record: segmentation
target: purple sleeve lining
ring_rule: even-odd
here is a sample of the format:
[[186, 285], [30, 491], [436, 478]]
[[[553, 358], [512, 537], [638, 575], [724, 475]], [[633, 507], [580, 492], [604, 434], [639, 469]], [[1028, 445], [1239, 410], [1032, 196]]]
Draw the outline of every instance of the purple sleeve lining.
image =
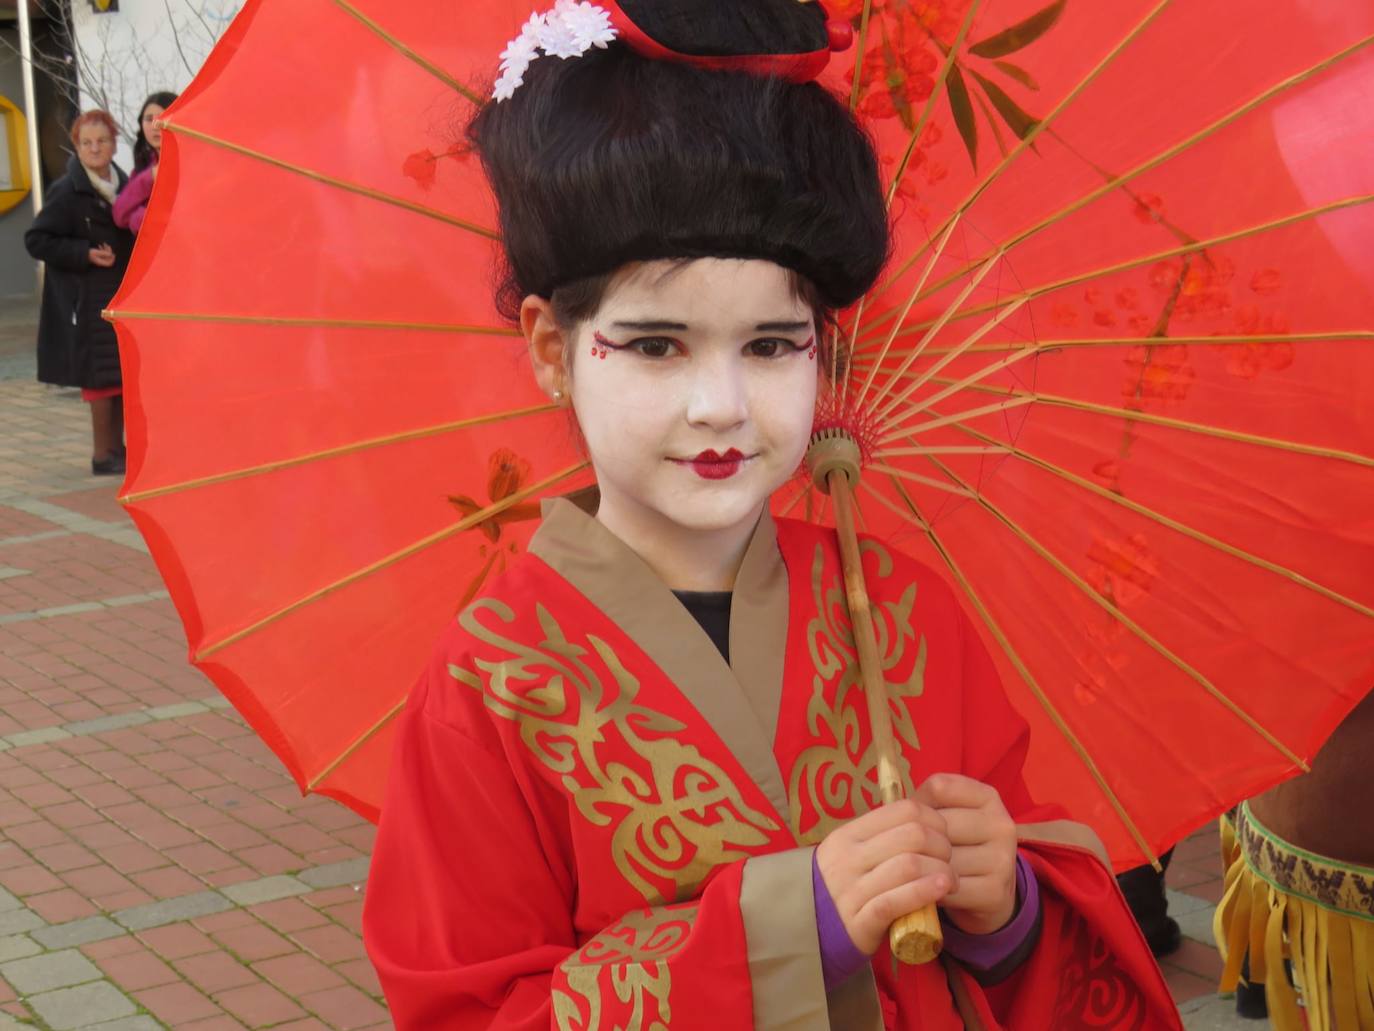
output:
[[815, 902], [816, 922], [825, 990], [829, 992], [845, 981], [869, 962], [869, 958], [860, 951], [851, 940], [820, 872], [813, 853], [813, 893]]
[[[964, 965], [977, 970], [989, 970], [1003, 963], [1021, 947], [1038, 926], [1040, 904], [1038, 886], [1035, 876], [1025, 859], [1017, 855], [1017, 910], [1011, 921], [1000, 930], [986, 935], [976, 935], [963, 932], [947, 920], [942, 920], [946, 952]], [[820, 955], [825, 991], [830, 992], [868, 963], [869, 959], [852, 943], [817, 865], [813, 853], [813, 890]]]
[[1040, 904], [1037, 879], [1024, 857], [1017, 855], [1017, 909], [1011, 921], [998, 931], [983, 935], [965, 933], [946, 919], [942, 921], [946, 952], [966, 966], [977, 970], [989, 970], [997, 966], [1014, 953], [1034, 930], [1038, 920]]

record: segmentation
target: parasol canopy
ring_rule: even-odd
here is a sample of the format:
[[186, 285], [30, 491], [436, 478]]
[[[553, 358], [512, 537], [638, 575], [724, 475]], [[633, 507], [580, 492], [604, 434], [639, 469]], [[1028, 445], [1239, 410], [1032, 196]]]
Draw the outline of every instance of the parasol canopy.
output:
[[[822, 81], [852, 102], [879, 144], [895, 226], [893, 259], [881, 282], [837, 327], [851, 352], [818, 419], [853, 431], [864, 450], [858, 522], [948, 575], [999, 664], [1010, 697], [1033, 727], [1029, 786], [1095, 826], [1122, 867], [1152, 856], [1218, 812], [1299, 770], [1374, 679], [1374, 8], [1331, 0], [1264, 0], [1241, 16], [1227, 0], [876, 0], [834, 0], [826, 9], [853, 22], [857, 44], [832, 62]], [[535, 6], [516, 0], [461, 5], [435, 0], [251, 0], [167, 118], [162, 170], [128, 276], [112, 307], [124, 359], [130, 471], [121, 497], [147, 540], [186, 628], [192, 656], [283, 760], [299, 784], [376, 818], [390, 752], [390, 728], [441, 627], [526, 545], [542, 498], [592, 482], [565, 413], [536, 390], [519, 336], [494, 313], [495, 217], [491, 196], [461, 129], [489, 93], [499, 54]], [[774, 500], [779, 514], [830, 521], [828, 501], [801, 476]]]

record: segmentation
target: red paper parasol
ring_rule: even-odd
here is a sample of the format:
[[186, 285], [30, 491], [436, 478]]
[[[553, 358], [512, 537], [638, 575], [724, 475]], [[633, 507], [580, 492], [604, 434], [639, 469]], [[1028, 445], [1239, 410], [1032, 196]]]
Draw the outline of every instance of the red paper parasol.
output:
[[[830, 413], [866, 444], [859, 522], [948, 573], [998, 658], [1010, 694], [1034, 727], [1030, 785], [1096, 825], [1123, 866], [1157, 851], [1230, 804], [1295, 772], [1374, 680], [1374, 208], [1374, 8], [1328, 0], [1267, 0], [1240, 18], [1226, 0], [839, 2], [827, 6], [854, 21], [860, 43], [825, 73], [873, 127], [892, 185], [897, 247], [888, 278], [842, 324], [857, 346]], [[476, 160], [455, 140], [532, 5], [506, 0], [485, 3], [250, 2], [168, 118], [164, 165], [129, 275], [113, 306], [123, 348], [131, 450], [124, 500], [148, 541], [186, 626], [193, 657], [275, 750], [300, 783], [375, 817], [390, 748], [389, 727], [442, 624], [527, 542], [538, 497], [590, 482], [562, 415], [533, 386], [519, 341], [491, 309], [494, 211]], [[827, 501], [800, 481], [778, 497], [778, 511], [828, 520]]]

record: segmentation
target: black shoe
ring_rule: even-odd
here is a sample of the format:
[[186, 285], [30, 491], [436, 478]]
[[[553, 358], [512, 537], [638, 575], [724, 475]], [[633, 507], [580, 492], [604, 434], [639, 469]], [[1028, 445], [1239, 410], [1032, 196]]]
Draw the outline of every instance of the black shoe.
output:
[[1169, 955], [1177, 951], [1181, 946], [1181, 931], [1179, 925], [1173, 918], [1166, 917], [1161, 921], [1156, 923], [1145, 931], [1145, 937], [1153, 955], [1158, 959]]
[[1242, 981], [1237, 987], [1235, 999], [1237, 1015], [1243, 1019], [1264, 1020], [1268, 1019], [1266, 992], [1264, 984], [1255, 984]]
[[91, 464], [92, 475], [99, 476], [124, 475], [126, 471], [125, 457], [121, 454], [111, 454], [102, 459], [92, 459]]

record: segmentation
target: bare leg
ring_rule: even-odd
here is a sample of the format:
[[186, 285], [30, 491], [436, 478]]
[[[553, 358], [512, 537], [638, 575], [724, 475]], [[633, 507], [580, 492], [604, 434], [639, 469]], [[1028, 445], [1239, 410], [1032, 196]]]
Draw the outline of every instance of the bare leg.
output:
[[116, 442], [114, 407], [116, 398], [99, 398], [89, 402], [91, 411], [93, 438], [93, 459], [98, 461], [109, 457]]

